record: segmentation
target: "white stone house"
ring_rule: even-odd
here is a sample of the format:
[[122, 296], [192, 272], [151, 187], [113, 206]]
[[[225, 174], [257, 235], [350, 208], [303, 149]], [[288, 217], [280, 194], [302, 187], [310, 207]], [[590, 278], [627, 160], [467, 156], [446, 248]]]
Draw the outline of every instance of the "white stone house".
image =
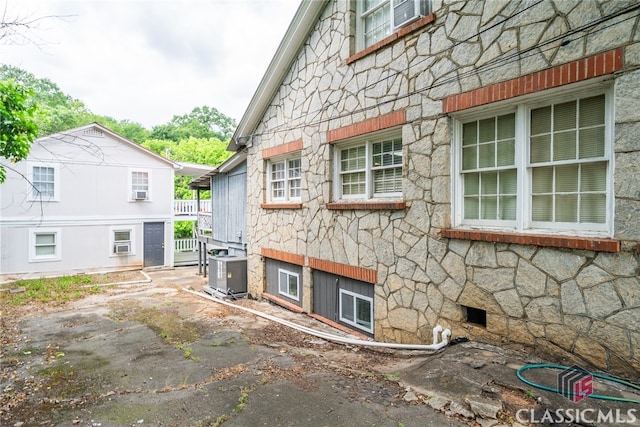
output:
[[88, 125], [37, 139], [32, 145], [28, 158], [15, 164], [3, 163], [7, 169], [7, 179], [0, 187], [0, 277], [5, 280], [21, 277], [37, 277], [86, 272], [173, 265], [173, 225], [174, 215], [173, 200], [174, 172], [180, 166], [97, 124]]
[[640, 5], [635, 1], [581, 1], [573, 0], [511, 1], [383, 0], [368, 2], [339, 0], [335, 1], [303, 1], [235, 133], [230, 149], [247, 151], [248, 191], [248, 263], [250, 292], [386, 342], [430, 342], [435, 324], [451, 328], [455, 336], [532, 349], [540, 354], [637, 377], [640, 370], [640, 281], [639, 277], [640, 205], [640, 70]]

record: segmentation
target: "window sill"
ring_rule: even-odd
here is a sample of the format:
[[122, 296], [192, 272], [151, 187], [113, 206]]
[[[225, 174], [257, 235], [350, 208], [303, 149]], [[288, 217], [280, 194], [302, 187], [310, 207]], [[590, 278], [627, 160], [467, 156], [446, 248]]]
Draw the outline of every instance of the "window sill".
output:
[[264, 203], [259, 206], [263, 209], [301, 209], [302, 207], [302, 203]]
[[406, 201], [341, 201], [339, 202], [326, 203], [326, 208], [332, 210], [401, 210], [406, 208]]
[[495, 242], [502, 243], [511, 243], [515, 244], [574, 249], [599, 251], [602, 252], [611, 252], [615, 253], [620, 252], [620, 241], [611, 239], [601, 238], [590, 238], [571, 236], [535, 234], [529, 234], [489, 231], [452, 229], [443, 229], [441, 232], [442, 237], [454, 239]]
[[29, 259], [29, 263], [51, 262], [61, 261], [61, 258], [59, 257], [45, 257], [41, 258], [33, 258]]
[[418, 20], [399, 29], [399, 30], [387, 37], [357, 53], [347, 58], [346, 64], [350, 64], [374, 52], [392, 44], [398, 39], [427, 25], [435, 21], [435, 14], [432, 13]]
[[353, 329], [342, 324], [331, 320], [315, 313], [309, 313], [308, 315], [313, 318], [317, 320], [333, 327], [334, 328], [355, 336], [360, 339], [366, 341], [370, 341], [370, 336], [366, 335], [362, 332], [355, 329]]
[[293, 312], [298, 313], [304, 313], [304, 310], [300, 307], [282, 298], [272, 295], [268, 293], [264, 292], [262, 295], [262, 297]]

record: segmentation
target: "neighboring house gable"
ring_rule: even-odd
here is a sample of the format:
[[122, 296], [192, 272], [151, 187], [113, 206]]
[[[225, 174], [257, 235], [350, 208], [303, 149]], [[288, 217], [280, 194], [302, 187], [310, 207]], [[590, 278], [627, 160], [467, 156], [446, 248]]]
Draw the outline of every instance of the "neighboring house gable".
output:
[[28, 159], [19, 163], [7, 165], [8, 174], [0, 195], [2, 214], [0, 220], [1, 243], [0, 250], [0, 271], [4, 277], [53, 275], [71, 272], [140, 267], [144, 265], [172, 265], [173, 247], [172, 207], [174, 170], [179, 166], [96, 123], [40, 138], [33, 142]]
[[[527, 346], [545, 355], [571, 358], [576, 362], [635, 376], [640, 372], [640, 265], [638, 259], [640, 192], [637, 98], [640, 94], [638, 5], [625, 2], [574, 2], [546, 0], [539, 2], [429, 1], [423, 15], [398, 23], [389, 13], [395, 3], [380, 1], [374, 10], [362, 10], [356, 1], [303, 1], [234, 136], [230, 148], [247, 152], [248, 236], [249, 291], [387, 342], [430, 342], [434, 325], [450, 327], [454, 336]], [[362, 34], [367, 23], [377, 23], [370, 37]]]

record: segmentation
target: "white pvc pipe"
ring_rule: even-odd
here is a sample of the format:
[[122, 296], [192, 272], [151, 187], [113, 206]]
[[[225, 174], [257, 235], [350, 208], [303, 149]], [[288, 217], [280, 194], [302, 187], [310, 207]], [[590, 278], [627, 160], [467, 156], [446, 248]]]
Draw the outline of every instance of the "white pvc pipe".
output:
[[[408, 350], [426, 350], [433, 351], [438, 350], [447, 346], [452, 332], [448, 329], [444, 329], [439, 325], [433, 328], [433, 344], [428, 345], [424, 344], [411, 344], [385, 343], [373, 341], [368, 341], [352, 338], [348, 338], [319, 331], [255, 310], [227, 302], [222, 299], [213, 297], [207, 294], [183, 288], [183, 290], [197, 296], [234, 308], [243, 310], [250, 313], [289, 327], [302, 332], [327, 340], [345, 344], [384, 348]], [[441, 332], [442, 341], [438, 342], [438, 333]]]

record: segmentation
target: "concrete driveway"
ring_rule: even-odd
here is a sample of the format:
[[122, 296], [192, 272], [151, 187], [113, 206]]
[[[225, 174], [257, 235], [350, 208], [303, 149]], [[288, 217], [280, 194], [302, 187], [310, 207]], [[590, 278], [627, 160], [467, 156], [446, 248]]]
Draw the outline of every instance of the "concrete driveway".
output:
[[[209, 301], [181, 290], [186, 287], [199, 290], [205, 282], [192, 268], [148, 272], [153, 281], [111, 287], [110, 291], [59, 307], [27, 313], [14, 325], [2, 353], [0, 424], [6, 426], [58, 425], [63, 426], [424, 426], [464, 425], [427, 406], [421, 398], [407, 391], [391, 371], [396, 364], [393, 355], [325, 342], [250, 314]], [[242, 303], [284, 316], [297, 316], [266, 303], [243, 301]], [[326, 327], [305, 316], [296, 315], [311, 326]]]

